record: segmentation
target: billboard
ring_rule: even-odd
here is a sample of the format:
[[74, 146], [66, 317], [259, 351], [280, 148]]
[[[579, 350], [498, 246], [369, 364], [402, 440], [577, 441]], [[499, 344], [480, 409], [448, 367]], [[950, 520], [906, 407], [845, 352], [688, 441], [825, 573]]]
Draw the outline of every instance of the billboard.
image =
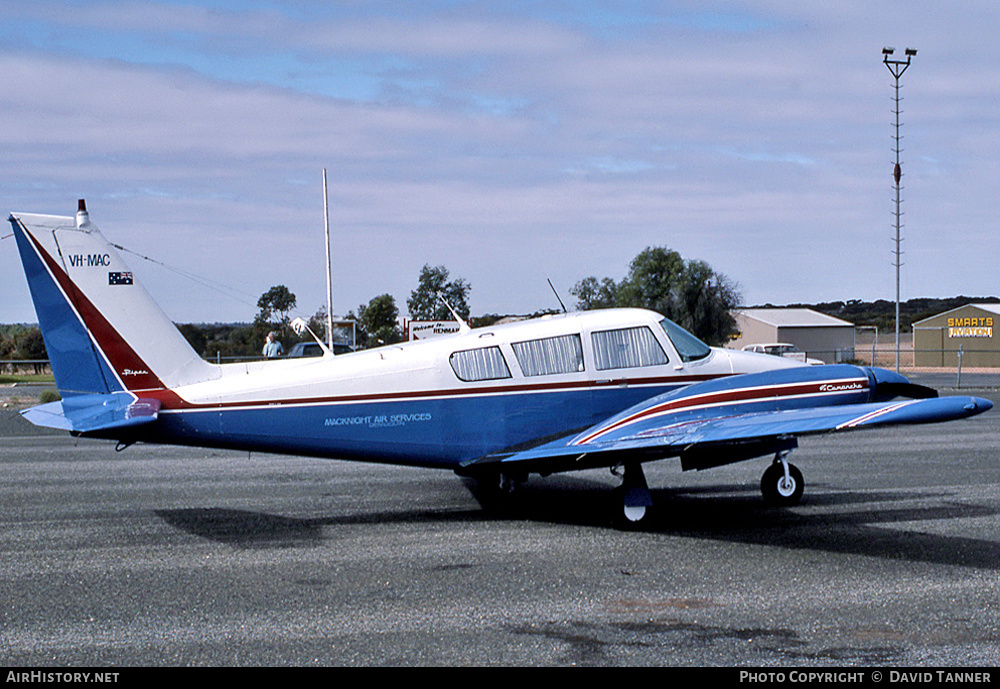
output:
[[458, 332], [462, 324], [457, 321], [409, 321], [408, 328], [408, 338], [410, 341], [421, 340], [429, 338]]

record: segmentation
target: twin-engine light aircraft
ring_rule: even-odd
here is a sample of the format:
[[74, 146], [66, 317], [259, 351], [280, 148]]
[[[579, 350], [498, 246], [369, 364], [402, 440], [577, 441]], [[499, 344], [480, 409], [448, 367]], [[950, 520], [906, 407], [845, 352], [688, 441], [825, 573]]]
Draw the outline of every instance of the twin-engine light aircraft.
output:
[[768, 455], [775, 457], [760, 482], [764, 498], [782, 506], [798, 503], [804, 487], [802, 474], [786, 460], [801, 435], [893, 424], [935, 422], [972, 416], [992, 408], [991, 401], [972, 397], [938, 398], [936, 393], [887, 370], [846, 365], [811, 366], [772, 356], [712, 348], [664, 317], [646, 310], [620, 309], [573, 313], [460, 332], [438, 338], [341, 355], [216, 365], [202, 360], [146, 292], [115, 249], [91, 223], [82, 199], [76, 217], [13, 213], [10, 218], [61, 399], [21, 412], [33, 424], [66, 430], [74, 435], [117, 440], [120, 448], [136, 442], [202, 446], [444, 468], [474, 479], [501, 496], [530, 475], [609, 466], [623, 475], [623, 516], [628, 523], [643, 519], [652, 500], [641, 468], [644, 462], [678, 456], [683, 470], [703, 469]]

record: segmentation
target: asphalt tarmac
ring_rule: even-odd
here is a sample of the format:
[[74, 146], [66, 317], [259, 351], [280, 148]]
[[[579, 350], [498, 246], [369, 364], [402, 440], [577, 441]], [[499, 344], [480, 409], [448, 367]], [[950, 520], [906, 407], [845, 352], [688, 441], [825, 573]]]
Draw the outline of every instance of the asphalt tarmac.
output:
[[[768, 458], [686, 475], [672, 460], [646, 466], [656, 507], [645, 530], [627, 533], [613, 528], [618, 480], [604, 470], [533, 479], [526, 485], [520, 509], [501, 515], [483, 511], [473, 486], [448, 472], [186, 448], [136, 446], [117, 453], [113, 444], [35, 430], [9, 409], [0, 411], [0, 654], [7, 666], [149, 666], [416, 665], [845, 667], [998, 666], [1000, 653], [1000, 405], [989, 413], [959, 422], [805, 438], [790, 458], [805, 474], [804, 503], [788, 510], [764, 506], [757, 485]], [[1000, 400], [992, 380], [966, 381], [959, 392]]]

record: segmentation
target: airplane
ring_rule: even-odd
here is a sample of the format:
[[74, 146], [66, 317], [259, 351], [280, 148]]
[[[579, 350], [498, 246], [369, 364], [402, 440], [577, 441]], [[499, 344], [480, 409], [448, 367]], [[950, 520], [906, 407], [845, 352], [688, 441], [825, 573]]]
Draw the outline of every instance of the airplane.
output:
[[974, 416], [993, 407], [989, 400], [972, 397], [937, 397], [937, 392], [884, 369], [843, 364], [816, 366], [773, 356], [711, 347], [660, 314], [640, 309], [614, 309], [568, 313], [458, 332], [440, 337], [333, 356], [216, 364], [201, 358], [146, 291], [115, 248], [91, 222], [83, 199], [75, 217], [17, 213], [9, 216], [61, 399], [22, 411], [32, 424], [69, 431], [74, 436], [116, 440], [118, 450], [139, 442], [222, 448], [448, 469], [475, 480], [487, 498], [508, 499], [529, 476], [606, 467], [622, 477], [621, 525], [640, 525], [653, 501], [641, 466], [646, 462], [679, 457], [681, 470], [701, 470], [759, 457], [774, 456], [760, 482], [763, 498], [785, 507], [799, 503], [805, 486], [801, 472], [786, 460], [800, 436], [896, 424], [937, 422]]

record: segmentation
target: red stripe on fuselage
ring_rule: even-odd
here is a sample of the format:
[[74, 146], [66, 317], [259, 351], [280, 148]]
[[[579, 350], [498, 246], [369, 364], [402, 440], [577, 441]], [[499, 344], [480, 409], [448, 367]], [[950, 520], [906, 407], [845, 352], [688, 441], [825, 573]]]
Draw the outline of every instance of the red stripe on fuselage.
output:
[[[247, 408], [251, 407], [338, 404], [364, 402], [378, 402], [448, 397], [555, 392], [576, 390], [605, 389], [609, 387], [608, 382], [587, 380], [556, 383], [532, 384], [521, 384], [501, 386], [437, 389], [344, 395], [335, 395], [300, 398], [273, 399], [210, 403], [192, 403], [181, 400], [175, 407], [191, 410]], [[629, 386], [674, 385], [680, 387], [721, 377], [707, 376], [672, 376], [629, 380]], [[158, 398], [156, 394], [143, 393], [143, 397]]]

